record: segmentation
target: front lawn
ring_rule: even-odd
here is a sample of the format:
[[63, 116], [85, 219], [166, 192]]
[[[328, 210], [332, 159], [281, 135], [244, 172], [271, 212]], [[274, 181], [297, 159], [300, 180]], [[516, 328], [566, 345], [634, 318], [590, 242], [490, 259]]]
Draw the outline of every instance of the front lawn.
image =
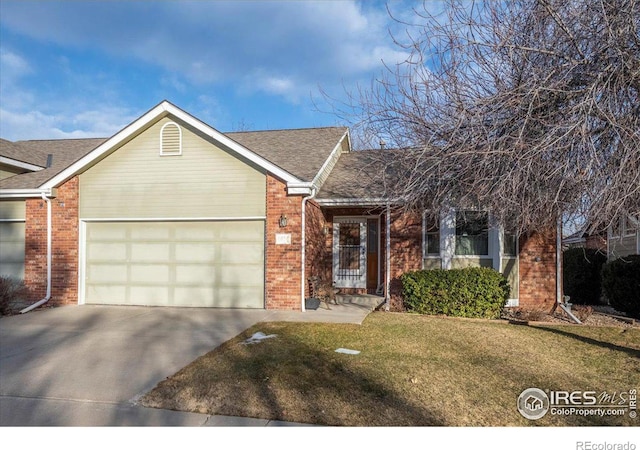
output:
[[[146, 406], [214, 414], [251, 417], [328, 425], [355, 426], [487, 426], [565, 425], [569, 426], [640, 425], [640, 420], [628, 417], [564, 416], [548, 414], [537, 422], [523, 418], [516, 409], [517, 398], [524, 389], [532, 387], [549, 390], [622, 392], [640, 388], [640, 328], [569, 326], [521, 326], [499, 321], [460, 319], [379, 312], [371, 314], [362, 325], [298, 323], [261, 323], [199, 359], [161, 383], [140, 400]], [[243, 341], [258, 331], [278, 336], [253, 345], [244, 345]], [[335, 353], [338, 348], [360, 350], [358, 355]]]

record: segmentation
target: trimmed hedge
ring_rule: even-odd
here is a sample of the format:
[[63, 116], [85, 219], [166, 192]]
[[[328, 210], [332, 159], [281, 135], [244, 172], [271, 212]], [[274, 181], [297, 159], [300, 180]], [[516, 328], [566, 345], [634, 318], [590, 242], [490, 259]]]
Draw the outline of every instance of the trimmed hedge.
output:
[[610, 262], [605, 264], [602, 269], [602, 285], [604, 293], [609, 300], [610, 304], [616, 309], [627, 314], [632, 317], [640, 318], [640, 255], [630, 255]]
[[579, 248], [571, 248], [563, 252], [563, 289], [565, 294], [569, 296], [571, 303], [593, 305], [600, 303], [601, 285], [601, 270], [603, 265], [607, 259], [605, 255], [598, 251], [593, 249]]
[[470, 268], [446, 270], [437, 269], [408, 272], [401, 276], [403, 299], [407, 311], [423, 314], [442, 314], [451, 316], [477, 318], [499, 318], [502, 310], [509, 296], [510, 289], [507, 279], [497, 271], [489, 268]]

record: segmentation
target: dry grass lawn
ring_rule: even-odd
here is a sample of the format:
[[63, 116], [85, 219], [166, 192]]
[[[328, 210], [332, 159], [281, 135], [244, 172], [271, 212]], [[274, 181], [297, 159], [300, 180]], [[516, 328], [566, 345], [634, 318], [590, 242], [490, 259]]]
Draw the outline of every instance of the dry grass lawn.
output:
[[[295, 323], [261, 323], [200, 358], [173, 376], [162, 382], [141, 400], [147, 406], [212, 414], [251, 417], [338, 426], [563, 426], [640, 425], [640, 419], [625, 417], [591, 417], [547, 415], [538, 421], [528, 421], [516, 409], [517, 396], [526, 388], [535, 387], [545, 390], [588, 390], [618, 392], [640, 388], [640, 329], [573, 326], [518, 326], [499, 321], [486, 321], [373, 312], [362, 325]], [[252, 345], [244, 345], [243, 341], [257, 331], [278, 336]], [[339, 347], [361, 350], [360, 355], [347, 355], [334, 352]]]

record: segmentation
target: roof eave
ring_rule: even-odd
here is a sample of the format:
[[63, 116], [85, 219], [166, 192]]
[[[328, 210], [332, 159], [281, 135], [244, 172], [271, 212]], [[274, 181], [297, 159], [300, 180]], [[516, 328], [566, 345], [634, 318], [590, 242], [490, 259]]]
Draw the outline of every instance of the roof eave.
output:
[[18, 199], [37, 198], [41, 198], [43, 194], [47, 197], [52, 198], [57, 197], [57, 191], [54, 187], [49, 189], [0, 189], [0, 199]]
[[250, 161], [286, 182], [302, 183], [298, 178], [263, 158], [191, 115], [167, 101], [164, 101], [127, 126], [83, 157], [43, 184], [40, 189], [50, 189], [58, 186], [75, 175], [81, 172], [87, 167], [107, 154], [113, 149], [144, 129], [155, 121], [167, 116], [171, 115], [226, 146], [234, 152]]
[[44, 169], [44, 167], [33, 164], [28, 163], [4, 156], [0, 156], [0, 163], [17, 168], [31, 171], [32, 172], [38, 171]]
[[400, 201], [395, 199], [381, 198], [336, 198], [334, 199], [317, 199], [315, 200], [319, 205], [324, 206], [384, 206], [388, 204], [394, 204]]

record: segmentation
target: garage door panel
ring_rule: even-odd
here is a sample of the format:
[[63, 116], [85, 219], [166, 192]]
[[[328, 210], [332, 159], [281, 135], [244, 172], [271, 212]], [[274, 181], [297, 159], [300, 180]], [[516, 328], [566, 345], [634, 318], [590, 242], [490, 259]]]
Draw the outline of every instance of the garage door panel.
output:
[[149, 283], [151, 284], [161, 282], [164, 280], [168, 280], [170, 276], [170, 267], [167, 265], [161, 265], [155, 264], [151, 265], [147, 264], [148, 265], [131, 265], [129, 278], [132, 283]]
[[127, 294], [125, 286], [111, 285], [104, 285], [94, 284], [87, 287], [86, 297], [92, 299], [93, 303], [102, 304], [126, 304]]
[[176, 262], [214, 262], [217, 253], [215, 244], [201, 244], [177, 242], [175, 245], [175, 258]]
[[129, 294], [130, 303], [138, 305], [139, 304], [151, 306], [165, 306], [170, 304], [169, 288], [165, 286], [149, 285], [137, 285], [129, 287]]
[[259, 267], [243, 266], [226, 266], [219, 269], [220, 281], [218, 284], [222, 286], [261, 286], [263, 282], [263, 274]]
[[112, 223], [92, 223], [90, 227], [87, 227], [87, 236], [88, 242], [117, 242], [127, 239], [127, 230], [124, 228], [114, 227]]
[[254, 263], [262, 257], [264, 250], [262, 243], [228, 243], [226, 244], [221, 244], [220, 251], [220, 258], [222, 263], [235, 264]]
[[0, 222], [0, 275], [8, 276], [19, 279], [24, 278], [25, 239], [25, 222]]
[[131, 245], [131, 254], [130, 259], [133, 261], [170, 261], [170, 251], [171, 253], [170, 243], [136, 243]]
[[220, 307], [264, 308], [264, 221], [225, 221], [221, 222], [101, 222], [87, 223], [85, 298], [85, 303]]
[[99, 284], [110, 284], [114, 285], [127, 283], [128, 275], [128, 268], [126, 265], [118, 264], [98, 264], [90, 264], [87, 271], [89, 279], [91, 279], [92, 283]]
[[177, 284], [195, 284], [200, 285], [213, 286], [218, 282], [215, 268], [205, 265], [198, 265], [194, 264], [192, 265], [180, 265], [176, 267], [175, 274], [175, 280]]
[[155, 223], [151, 223], [147, 225], [142, 225], [136, 222], [135, 226], [129, 228], [130, 232], [130, 238], [134, 240], [153, 241], [153, 240], [160, 241], [164, 241], [170, 238], [171, 231], [171, 227], [165, 226], [159, 226], [162, 224]]
[[101, 260], [112, 261], [120, 261], [125, 262], [127, 258], [127, 245], [120, 243], [92, 243], [87, 246], [87, 255], [90, 260], [95, 261]]

